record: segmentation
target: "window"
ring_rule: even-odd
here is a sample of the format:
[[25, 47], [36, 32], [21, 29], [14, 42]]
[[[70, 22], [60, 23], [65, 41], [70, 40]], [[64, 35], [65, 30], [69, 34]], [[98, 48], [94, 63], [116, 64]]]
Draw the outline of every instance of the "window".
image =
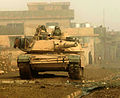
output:
[[45, 8], [43, 6], [39, 6], [38, 9], [39, 10], [43, 10]]
[[64, 5], [63, 4], [62, 9], [68, 9], [68, 6]]

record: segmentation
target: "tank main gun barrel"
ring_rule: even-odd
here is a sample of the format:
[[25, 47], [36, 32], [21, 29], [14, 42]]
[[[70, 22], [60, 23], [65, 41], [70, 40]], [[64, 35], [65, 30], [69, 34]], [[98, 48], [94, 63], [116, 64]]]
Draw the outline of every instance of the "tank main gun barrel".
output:
[[62, 42], [55, 44], [55, 49], [61, 49], [65, 48], [76, 47], [78, 44], [74, 42]]

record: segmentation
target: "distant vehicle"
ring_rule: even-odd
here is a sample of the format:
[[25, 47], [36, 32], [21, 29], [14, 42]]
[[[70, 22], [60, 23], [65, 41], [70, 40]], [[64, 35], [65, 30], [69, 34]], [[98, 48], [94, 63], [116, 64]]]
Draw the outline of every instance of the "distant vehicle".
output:
[[[58, 38], [45, 40], [34, 40], [30, 41], [26, 38], [18, 38], [20, 39], [16, 39], [15, 42], [14, 47], [17, 47], [26, 53], [19, 55], [17, 59], [17, 63], [19, 68], [19, 71], [21, 79], [30, 79], [37, 76], [38, 74], [38, 72], [51, 71], [63, 71], [68, 72], [70, 78], [73, 79], [81, 79], [81, 78], [83, 75], [83, 66], [81, 66], [81, 53], [83, 53], [83, 50], [82, 50], [80, 45], [75, 41], [71, 41], [71, 38], [69, 38], [63, 40]], [[70, 41], [68, 40], [70, 39]]]

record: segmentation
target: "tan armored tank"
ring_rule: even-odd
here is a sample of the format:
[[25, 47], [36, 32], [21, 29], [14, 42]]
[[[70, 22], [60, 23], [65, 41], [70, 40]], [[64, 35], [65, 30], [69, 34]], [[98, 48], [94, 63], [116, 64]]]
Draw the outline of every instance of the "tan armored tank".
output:
[[31, 41], [26, 38], [24, 38], [18, 39], [20, 38], [16, 39], [14, 47], [18, 47], [19, 48], [23, 51], [25, 52], [25, 53], [18, 56], [17, 63], [19, 68], [20, 74], [21, 79], [30, 79], [38, 75], [38, 72], [51, 71], [64, 71], [68, 72], [70, 78], [75, 79], [81, 79], [81, 78], [83, 75], [83, 68], [81, 65], [81, 58], [80, 54], [83, 52], [82, 49], [78, 43], [74, 41], [64, 40], [55, 39], [47, 40], [33, 40]]

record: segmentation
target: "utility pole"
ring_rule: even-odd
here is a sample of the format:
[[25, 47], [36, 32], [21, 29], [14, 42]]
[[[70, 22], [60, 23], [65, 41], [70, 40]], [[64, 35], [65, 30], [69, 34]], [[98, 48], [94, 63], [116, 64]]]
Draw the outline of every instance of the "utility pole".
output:
[[103, 7], [103, 27], [105, 27], [105, 9]]
[[49, 3], [53, 2], [51, 1], [53, 0], [49, 0]]
[[103, 7], [103, 28], [102, 32], [104, 36], [103, 39], [104, 37], [103, 41], [104, 39], [104, 63], [106, 63], [107, 59], [107, 53], [106, 49], [107, 51], [106, 47], [107, 49], [106, 38], [106, 33], [105, 20], [105, 9]]
[[103, 29], [104, 39], [104, 61], [106, 64], [107, 58], [107, 51], [105, 50], [107, 50], [106, 37], [106, 32], [105, 28], [106, 30], [105, 26]]

